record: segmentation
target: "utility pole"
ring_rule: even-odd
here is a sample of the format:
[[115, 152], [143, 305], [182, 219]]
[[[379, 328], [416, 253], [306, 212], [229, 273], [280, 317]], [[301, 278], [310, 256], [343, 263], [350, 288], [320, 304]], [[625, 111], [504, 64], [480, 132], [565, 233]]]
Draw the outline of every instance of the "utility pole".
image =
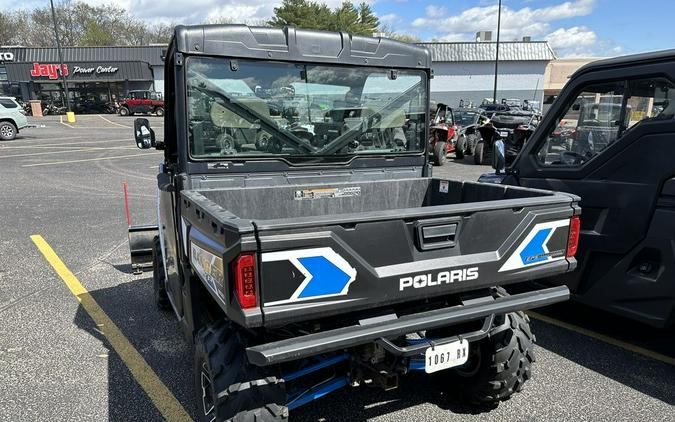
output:
[[502, 2], [503, 1], [499, 0], [498, 5], [498, 21], [497, 30], [496, 47], [495, 70], [494, 80], [493, 99], [493, 104], [497, 104], [497, 95], [498, 73], [499, 51], [500, 35], [501, 13]]
[[56, 17], [54, 5], [52, 0], [50, 0], [51, 10], [57, 48], [59, 59], [60, 67], [60, 71], [65, 94], [65, 105], [68, 112], [71, 112], [71, 107], [70, 103], [68, 87], [66, 79], [63, 71], [64, 67], [63, 58], [60, 42]]

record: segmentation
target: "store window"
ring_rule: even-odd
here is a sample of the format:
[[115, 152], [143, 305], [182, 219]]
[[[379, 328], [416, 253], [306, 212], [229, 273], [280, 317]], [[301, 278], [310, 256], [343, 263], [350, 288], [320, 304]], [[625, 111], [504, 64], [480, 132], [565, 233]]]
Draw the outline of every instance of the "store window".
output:
[[675, 118], [675, 84], [664, 78], [647, 78], [589, 85], [578, 95], [573, 103], [558, 118], [555, 126], [537, 152], [538, 161], [544, 166], [571, 167], [578, 167], [603, 152], [618, 139], [643, 121], [671, 119]]
[[5, 66], [0, 66], [0, 81], [6, 81], [8, 80], [7, 71]]

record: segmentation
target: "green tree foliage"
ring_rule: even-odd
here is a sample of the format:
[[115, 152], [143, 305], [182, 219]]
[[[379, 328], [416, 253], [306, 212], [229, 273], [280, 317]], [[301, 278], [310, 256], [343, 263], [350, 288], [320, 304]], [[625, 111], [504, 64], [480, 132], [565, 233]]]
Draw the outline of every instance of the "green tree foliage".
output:
[[283, 0], [282, 5], [274, 9], [274, 17], [267, 23], [274, 27], [281, 27], [289, 25], [301, 28], [348, 32], [353, 34], [370, 36], [377, 31], [379, 21], [370, 6], [364, 3], [356, 7], [353, 3], [346, 1], [340, 6], [333, 10], [324, 4], [306, 0]]

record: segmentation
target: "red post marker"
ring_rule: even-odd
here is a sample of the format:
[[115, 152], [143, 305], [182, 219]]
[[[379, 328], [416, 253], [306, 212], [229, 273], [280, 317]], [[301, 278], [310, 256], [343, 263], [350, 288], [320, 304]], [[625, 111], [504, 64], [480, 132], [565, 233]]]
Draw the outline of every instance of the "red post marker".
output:
[[124, 180], [123, 184], [124, 198], [124, 202], [126, 215], [128, 226], [131, 226], [131, 216], [129, 207], [128, 196], [128, 189], [126, 180]]

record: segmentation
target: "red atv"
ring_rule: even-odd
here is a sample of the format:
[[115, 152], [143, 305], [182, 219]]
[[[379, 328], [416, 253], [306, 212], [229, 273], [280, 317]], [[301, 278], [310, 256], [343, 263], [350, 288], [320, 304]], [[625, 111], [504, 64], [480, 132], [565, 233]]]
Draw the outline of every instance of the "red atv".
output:
[[430, 129], [429, 150], [432, 156], [432, 161], [434, 165], [440, 166], [444, 164], [446, 160], [447, 154], [455, 152], [458, 136], [458, 132], [453, 113], [451, 108], [444, 104], [439, 103], [431, 123]]
[[137, 91], [130, 91], [127, 97], [120, 103], [119, 112], [120, 116], [125, 116], [132, 115], [136, 113], [153, 113], [160, 117], [164, 115], [164, 103], [162, 93], [144, 90], [139, 90]]

